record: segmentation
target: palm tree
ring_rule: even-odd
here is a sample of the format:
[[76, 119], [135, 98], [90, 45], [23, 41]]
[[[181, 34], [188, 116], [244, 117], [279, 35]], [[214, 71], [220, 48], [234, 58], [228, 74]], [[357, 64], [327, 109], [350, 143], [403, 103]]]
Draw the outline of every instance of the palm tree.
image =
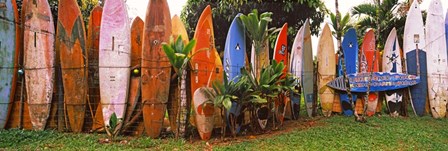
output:
[[[398, 33], [404, 33], [404, 26], [406, 17], [406, 13], [403, 13], [403, 8], [407, 6], [405, 2], [399, 2], [399, 0], [383, 0], [382, 2], [378, 0], [374, 0], [374, 3], [369, 3], [361, 4], [352, 8], [351, 14], [358, 19], [356, 24], [356, 28], [358, 32], [358, 37], [362, 37], [367, 28], [372, 28], [377, 29], [377, 45], [379, 50], [383, 50], [385, 41], [390, 31], [395, 27], [396, 27]], [[403, 37], [399, 37], [400, 39]]]

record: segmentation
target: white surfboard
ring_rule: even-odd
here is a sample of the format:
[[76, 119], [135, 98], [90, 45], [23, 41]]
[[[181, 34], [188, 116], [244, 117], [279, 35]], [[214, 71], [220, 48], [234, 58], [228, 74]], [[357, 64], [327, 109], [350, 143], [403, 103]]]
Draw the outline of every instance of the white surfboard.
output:
[[408, 74], [417, 75], [421, 77], [421, 82], [414, 86], [410, 87], [410, 94], [411, 104], [413, 108], [416, 115], [421, 116], [425, 115], [425, 108], [427, 92], [427, 82], [426, 57], [424, 48], [426, 45], [424, 32], [423, 19], [422, 15], [421, 10], [417, 1], [414, 1], [407, 15], [404, 32], [403, 43], [404, 50], [403, 51], [404, 57], [406, 61], [406, 71]]
[[[402, 66], [400, 50], [400, 48], [397, 36], [397, 32], [395, 28], [393, 28], [390, 32], [388, 37], [386, 41], [385, 47], [383, 52], [382, 63], [382, 72], [399, 73], [403, 73]], [[385, 97], [388, 105], [389, 111], [392, 116], [398, 116], [401, 108], [403, 94], [399, 92], [395, 91], [388, 91], [386, 92], [385, 93]]]
[[425, 48], [427, 52], [427, 62], [428, 84], [428, 93], [430, 105], [430, 109], [432, 114], [434, 118], [438, 118], [445, 117], [446, 111], [446, 107], [448, 96], [448, 86], [447, 82], [448, 78], [447, 73], [447, 59], [446, 40], [444, 30], [445, 32], [445, 23], [442, 4], [440, 0], [432, 0], [428, 9], [426, 24], [425, 28], [426, 30], [426, 38], [427, 44]]

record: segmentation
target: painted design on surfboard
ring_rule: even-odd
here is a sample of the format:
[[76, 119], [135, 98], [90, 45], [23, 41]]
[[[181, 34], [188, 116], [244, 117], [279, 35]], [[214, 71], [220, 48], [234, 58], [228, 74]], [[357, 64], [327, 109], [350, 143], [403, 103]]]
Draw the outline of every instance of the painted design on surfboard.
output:
[[[393, 90], [404, 88], [418, 84], [420, 81], [420, 77], [413, 75], [409, 75], [400, 73], [378, 72], [373, 72], [371, 81], [370, 86], [370, 91], [375, 92]], [[349, 78], [350, 86], [352, 92], [367, 92], [367, 86], [370, 78], [370, 73], [356, 73], [352, 74], [348, 74], [347, 77]], [[339, 75], [339, 77], [332, 81], [327, 84], [329, 86], [333, 88], [345, 92], [346, 88], [343, 77]]]
[[[61, 0], [59, 4], [57, 28], [57, 45], [60, 59], [62, 78], [64, 93], [64, 104], [71, 130], [74, 132], [81, 132], [84, 123], [85, 109], [85, 104], [87, 100], [87, 93], [88, 89], [87, 84], [87, 57], [85, 34], [81, 13], [75, 1], [71, 0]], [[75, 18], [70, 15], [62, 15], [62, 11], [73, 11], [78, 16]], [[69, 6], [63, 7], [63, 5], [71, 5], [74, 4], [73, 6]]]
[[19, 39], [19, 29], [18, 25], [13, 23], [18, 22], [18, 14], [16, 5], [15, 0], [9, 0], [0, 2], [0, 64], [0, 77], [1, 81], [0, 88], [0, 129], [3, 129], [6, 125], [7, 121], [11, 108], [11, 103], [14, 99], [15, 90], [16, 84], [19, 51], [18, 47]]
[[[397, 29], [393, 28], [388, 37], [385, 46], [383, 57], [383, 64], [382, 68], [383, 72], [400, 73], [402, 73], [402, 66], [401, 59], [400, 48], [398, 44], [398, 39], [396, 34], [396, 30]], [[402, 101], [403, 97], [403, 93], [399, 91], [387, 91], [384, 93], [386, 99], [389, 112], [391, 116], [398, 116], [401, 111]]]

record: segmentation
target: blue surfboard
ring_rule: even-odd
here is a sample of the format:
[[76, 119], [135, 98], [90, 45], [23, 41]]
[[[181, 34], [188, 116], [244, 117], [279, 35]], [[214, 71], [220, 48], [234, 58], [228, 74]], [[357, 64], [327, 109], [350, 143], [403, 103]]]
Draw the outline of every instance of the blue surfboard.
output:
[[0, 1], [0, 50], [0, 78], [1, 82], [0, 85], [0, 129], [3, 129], [5, 127], [9, 113], [10, 108], [10, 104], [14, 97], [14, 90], [15, 82], [17, 75], [17, 63], [18, 55], [17, 44], [18, 40], [17, 38], [18, 34], [17, 30], [18, 28], [16, 23], [17, 21], [17, 9], [16, 5], [15, 0], [7, 0], [5, 1]]
[[[419, 84], [410, 87], [412, 101], [414, 108], [415, 111], [417, 115], [422, 116], [425, 114], [426, 100], [428, 83], [427, 82], [427, 69], [426, 52], [419, 49], [418, 52], [418, 56], [420, 67], [420, 77], [421, 79]], [[406, 52], [407, 64], [407, 70], [408, 74], [417, 75], [417, 59], [416, 55], [417, 51], [413, 50], [407, 53]]]
[[[226, 39], [223, 62], [225, 78], [229, 81], [237, 82], [240, 77], [242, 68], [245, 68], [246, 63], [245, 60], [246, 56], [245, 29], [243, 24], [239, 17], [242, 14], [238, 14], [231, 23]], [[233, 102], [230, 110], [227, 115], [228, 119], [230, 118], [230, 114], [234, 120], [239, 119], [241, 111], [241, 105], [235, 102]], [[242, 121], [239, 120], [236, 124], [236, 128], [235, 132], [238, 133], [241, 127]], [[230, 120], [226, 121], [230, 122]]]
[[[342, 47], [344, 54], [344, 58], [346, 66], [346, 70], [347, 74], [357, 73], [358, 69], [358, 46], [357, 37], [355, 29], [351, 28], [345, 33], [342, 43]], [[344, 115], [349, 116], [353, 115], [353, 110], [349, 100], [348, 94], [342, 91], [340, 94], [341, 105]], [[339, 58], [338, 67], [338, 76], [342, 76], [343, 75], [341, 58], [340, 60]], [[356, 97], [357, 96], [352, 93], [352, 101], [356, 101]]]

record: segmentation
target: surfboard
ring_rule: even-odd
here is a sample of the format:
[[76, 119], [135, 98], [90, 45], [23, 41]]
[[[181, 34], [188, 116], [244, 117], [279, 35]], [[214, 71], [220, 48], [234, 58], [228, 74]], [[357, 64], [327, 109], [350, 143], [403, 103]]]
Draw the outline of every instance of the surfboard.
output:
[[[197, 41], [196, 45], [192, 52], [193, 56], [190, 62], [193, 69], [191, 77], [191, 93], [194, 94], [196, 90], [202, 87], [211, 87], [214, 81], [222, 81], [222, 63], [218, 54], [215, 47], [213, 25], [211, 7], [207, 6], [203, 11], [198, 21], [195, 32], [194, 37]], [[205, 118], [205, 116], [196, 116], [196, 125], [199, 130], [211, 125], [204, 123], [198, 123], [198, 121], [205, 121], [197, 118]], [[193, 98], [192, 102], [194, 106], [201, 104], [206, 101], [200, 98], [198, 99]], [[199, 131], [199, 133], [204, 133], [203, 131]], [[205, 137], [201, 138], [205, 140]], [[210, 112], [208, 111], [202, 111], [205, 112]]]
[[[395, 28], [393, 28], [389, 34], [388, 38], [387, 38], [384, 50], [382, 60], [383, 58], [382, 65], [382, 72], [398, 73], [402, 73], [402, 66], [400, 48], [398, 40], [397, 33]], [[401, 111], [402, 101], [403, 97], [403, 93], [398, 91], [387, 91], [384, 93], [389, 111], [392, 116], [398, 116]]]
[[26, 1], [22, 6], [25, 18], [24, 25], [24, 62], [25, 78], [27, 102], [28, 104], [31, 122], [34, 130], [44, 130], [49, 116], [53, 92], [53, 84], [55, 76], [54, 64], [55, 60], [54, 42], [55, 41], [54, 36], [55, 32], [53, 20], [49, 4], [46, 0], [36, 0], [34, 1]]
[[109, 126], [109, 121], [114, 112], [118, 120], [124, 120], [127, 100], [130, 77], [131, 53], [130, 46], [130, 28], [126, 6], [122, 0], [107, 0], [104, 5], [103, 9], [100, 33], [99, 56], [99, 78], [101, 103], [104, 123], [106, 127]]
[[[346, 73], [348, 74], [357, 73], [358, 69], [358, 46], [357, 37], [355, 29], [351, 28], [345, 33], [345, 34], [341, 45], [344, 53], [344, 58], [346, 69]], [[341, 105], [344, 115], [349, 116], [353, 115], [353, 110], [347, 93], [345, 92], [340, 92], [340, 95]], [[343, 75], [342, 64], [342, 59], [339, 59], [338, 66], [338, 76], [342, 76]], [[356, 101], [357, 96], [353, 94], [352, 93], [352, 97], [353, 101]]]
[[[413, 75], [400, 73], [380, 72], [373, 72], [371, 81], [370, 86], [370, 92], [376, 92], [394, 90], [400, 89], [412, 86], [417, 84], [421, 81], [420, 77]], [[369, 80], [370, 73], [353, 73], [346, 76], [350, 79], [349, 80], [350, 87], [352, 92], [367, 92], [367, 87]], [[340, 76], [327, 84], [330, 87], [337, 90], [344, 91], [346, 90], [346, 86], [345, 86], [343, 77]]]
[[[240, 78], [242, 68], [245, 68], [246, 64], [246, 43], [245, 28], [242, 22], [238, 17], [243, 14], [237, 14], [230, 26], [227, 35], [225, 44], [223, 61], [224, 63], [224, 73], [228, 81], [238, 82]], [[242, 105], [232, 101], [232, 106], [227, 115], [228, 120], [227, 121], [229, 126], [233, 124], [235, 125], [233, 132], [238, 134], [242, 125], [242, 121], [236, 119], [240, 119], [241, 111]]]
[[303, 86], [302, 79], [302, 74], [303, 66], [302, 62], [303, 50], [304, 29], [305, 28], [301, 27], [296, 34], [291, 50], [290, 64], [289, 71], [291, 74], [297, 78], [299, 85], [297, 87], [296, 85], [296, 90], [300, 92], [296, 93], [291, 93], [290, 97], [291, 103], [291, 107], [292, 117], [293, 119], [297, 119], [299, 115], [300, 109], [301, 96], [302, 90], [301, 86]]
[[[211, 137], [213, 129], [214, 123], [214, 105], [211, 103], [206, 103], [206, 100], [209, 100], [211, 96], [206, 95], [210, 92], [213, 92], [213, 89], [209, 87], [201, 87], [197, 89], [193, 95], [193, 100], [195, 100], [194, 105], [196, 120], [197, 128], [199, 133], [202, 140], [209, 140]], [[203, 102], [198, 102], [201, 101]], [[202, 104], [205, 103], [207, 104]]]
[[314, 89], [313, 87], [315, 83], [314, 82], [314, 70], [313, 57], [312, 50], [311, 33], [309, 19], [307, 19], [304, 25], [303, 54], [302, 58], [303, 60], [303, 68], [302, 72], [303, 78], [303, 93], [307, 112], [309, 117], [313, 117], [314, 96]]
[[261, 72], [262, 69], [270, 65], [269, 48], [269, 42], [267, 39], [266, 41], [262, 48], [261, 47], [261, 51], [257, 53], [255, 49], [254, 44], [252, 44], [251, 51], [251, 58], [252, 71], [254, 74], [256, 79], [259, 80]]
[[71, 130], [74, 132], [81, 132], [83, 126], [86, 106], [88, 86], [87, 85], [87, 68], [88, 64], [87, 62], [86, 37], [84, 28], [84, 24], [81, 12], [77, 3], [75, 0], [60, 0], [58, 7], [57, 37], [56, 42], [56, 47], [59, 51], [61, 64], [64, 94], [64, 104]]
[[[131, 47], [131, 71], [129, 88], [128, 103], [126, 109], [126, 114], [125, 119], [126, 117], [125, 123], [130, 122], [131, 118], [135, 116], [139, 109], [140, 104], [141, 88], [141, 75], [140, 73], [141, 69], [141, 65], [143, 37], [143, 31], [144, 23], [141, 18], [137, 16], [133, 20], [131, 26], [131, 43], [130, 41]], [[138, 128], [144, 126], [144, 123], [140, 121], [135, 123], [135, 130], [141, 130], [144, 128]], [[140, 134], [143, 132], [136, 132], [136, 134]]]
[[[177, 122], [181, 122], [176, 119], [182, 119], [185, 121], [187, 117], [182, 117], [178, 116], [180, 102], [179, 99], [181, 93], [180, 92], [178, 84], [178, 78], [175, 79], [172, 79], [170, 86], [170, 95], [169, 102], [167, 106], [171, 129], [176, 133], [177, 133]], [[174, 15], [171, 20], [172, 20], [172, 32], [173, 38], [175, 41], [179, 35], [182, 39], [185, 45], [189, 42], [189, 40], [187, 32], [183, 22], [181, 20], [177, 15]], [[185, 94], [183, 95], [187, 96], [187, 91], [188, 91], [185, 87], [183, 90]], [[186, 96], [187, 102], [191, 102], [191, 98]], [[183, 108], [184, 112], [187, 112], [188, 108], [184, 106]], [[187, 82], [188, 83], [186, 78], [185, 84], [188, 88]], [[172, 74], [176, 74], [174, 71]]]
[[148, 3], [145, 21], [144, 32], [142, 58], [142, 89], [143, 115], [146, 134], [152, 138], [158, 138], [161, 132], [166, 111], [166, 104], [168, 100], [171, 77], [171, 69], [172, 67], [168, 59], [162, 49], [162, 42], [169, 42], [169, 37], [171, 34], [172, 29], [171, 24], [171, 19], [168, 4], [165, 0], [159, 1], [151, 1]]
[[335, 78], [336, 70], [336, 59], [334, 53], [335, 52], [333, 38], [331, 31], [328, 24], [325, 25], [319, 38], [319, 43], [317, 48], [318, 78], [318, 89], [322, 110], [323, 115], [327, 117], [331, 116], [333, 108], [334, 95], [335, 95], [334, 91], [333, 91], [326, 86], [328, 82], [329, 82]]
[[[288, 25], [286, 22], [282, 27], [277, 37], [274, 48], [273, 59], [280, 63], [282, 62], [286, 66], [284, 67], [282, 76], [279, 78], [285, 78], [288, 71], [289, 71], [288, 66], [289, 68], [289, 57], [288, 52], [287, 37]], [[275, 112], [277, 120], [282, 124], [285, 116], [286, 106], [288, 99], [286, 99], [286, 95], [284, 94], [279, 94], [278, 98], [275, 99]]]
[[411, 103], [415, 114], [422, 117], [425, 113], [426, 100], [427, 92], [427, 65], [426, 50], [424, 50], [426, 43], [425, 39], [424, 32], [423, 20], [420, 8], [418, 2], [414, 1], [409, 10], [405, 24], [404, 35], [403, 39], [404, 39], [403, 45], [404, 49], [404, 57], [406, 61], [406, 70], [408, 74], [416, 75], [420, 76], [420, 83], [414, 86], [410, 87], [410, 93]]
[[[377, 72], [379, 71], [379, 57], [378, 53], [375, 57], [376, 50], [375, 34], [373, 30], [369, 29], [366, 33], [363, 40], [361, 52], [360, 65], [360, 73], [364, 73]], [[366, 112], [367, 116], [372, 116], [375, 114], [378, 102], [378, 92], [373, 92], [369, 93], [367, 105], [367, 110]], [[365, 96], [361, 98], [365, 101]]]
[[447, 59], [447, 51], [446, 44], [445, 33], [440, 31], [445, 31], [445, 26], [443, 10], [442, 3], [440, 0], [432, 0], [429, 5], [428, 12], [425, 29], [426, 33], [425, 36], [427, 44], [424, 49], [428, 52], [426, 53], [427, 61], [428, 89], [427, 88], [428, 93], [431, 113], [434, 118], [440, 118], [445, 117], [446, 113], [446, 108], [448, 97], [448, 79], [447, 70], [448, 66]]
[[[94, 117], [92, 120], [91, 129], [94, 130], [98, 129], [104, 126], [101, 108], [99, 84], [99, 70], [98, 66], [99, 54], [99, 43], [100, 35], [101, 19], [103, 8], [100, 6], [95, 6], [92, 10], [90, 14], [88, 27], [87, 34], [87, 39], [88, 67], [88, 85], [89, 89], [88, 92], [89, 100], [88, 104], [91, 111]], [[89, 118], [86, 118], [86, 122], [88, 122]]]
[[16, 4], [16, 0], [7, 0], [0, 2], [0, 53], [2, 57], [0, 60], [0, 79], [3, 81], [0, 85], [0, 129], [4, 129], [8, 120], [10, 114], [12, 102], [14, 101], [18, 66], [19, 47], [20, 37], [19, 29], [18, 24], [14, 24], [18, 21], [18, 13]]

